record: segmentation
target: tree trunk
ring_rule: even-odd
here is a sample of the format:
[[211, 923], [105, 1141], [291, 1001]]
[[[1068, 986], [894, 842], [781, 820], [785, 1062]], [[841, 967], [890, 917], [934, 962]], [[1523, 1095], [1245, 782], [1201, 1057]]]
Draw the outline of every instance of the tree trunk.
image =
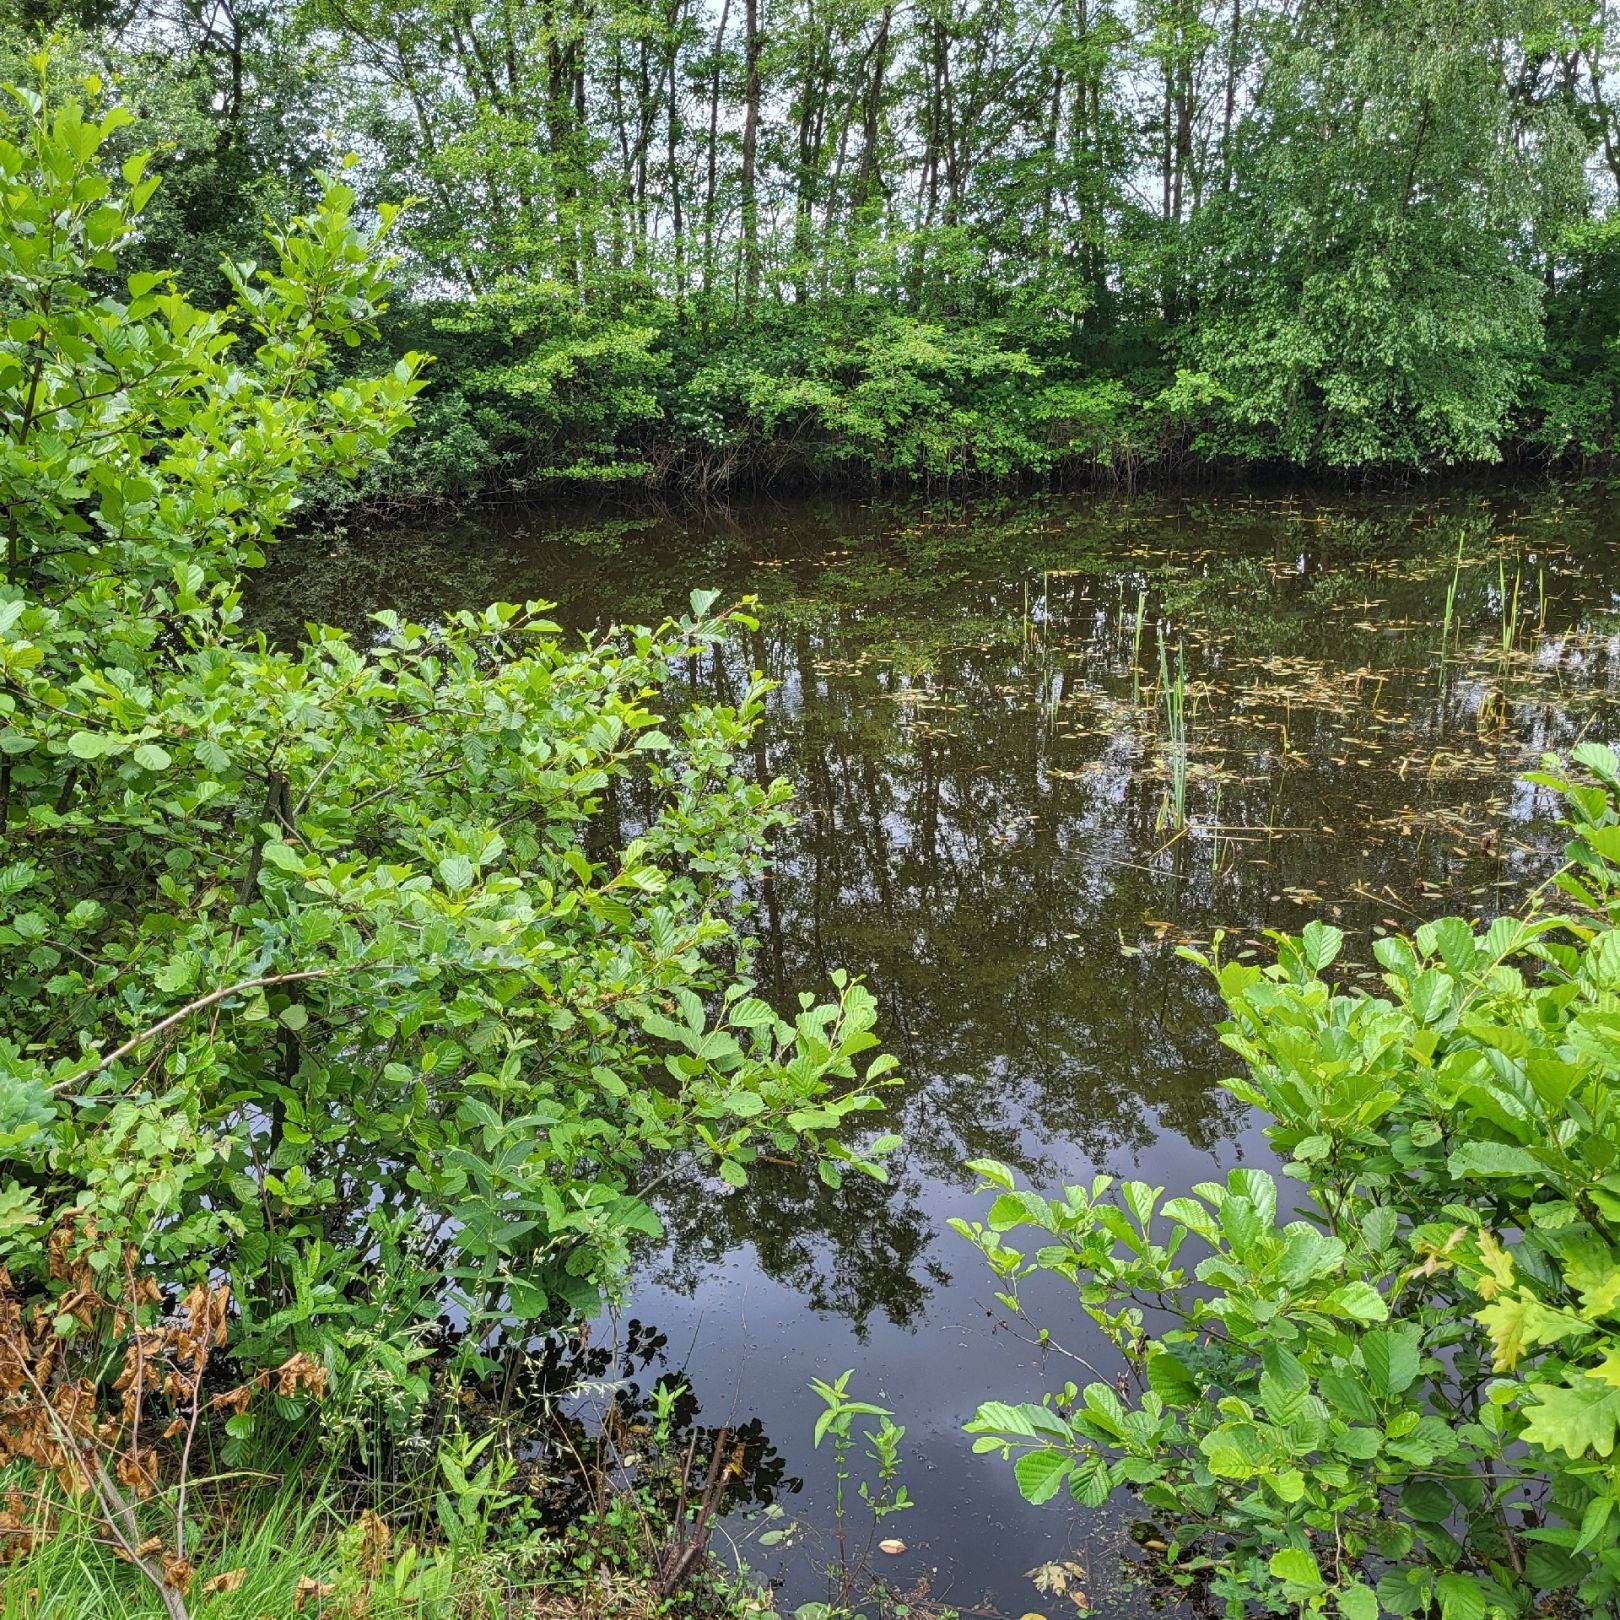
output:
[[703, 274], [704, 294], [706, 302], [712, 292], [716, 267], [718, 114], [720, 94], [721, 64], [730, 0], [723, 0], [715, 34], [711, 75], [706, 157], [706, 174], [703, 222]]
[[751, 308], [757, 301], [760, 288], [761, 270], [758, 234], [757, 153], [760, 95], [758, 0], [745, 0], [745, 72], [744, 95], [745, 106], [741, 166], [741, 193], [744, 289], [745, 303]]

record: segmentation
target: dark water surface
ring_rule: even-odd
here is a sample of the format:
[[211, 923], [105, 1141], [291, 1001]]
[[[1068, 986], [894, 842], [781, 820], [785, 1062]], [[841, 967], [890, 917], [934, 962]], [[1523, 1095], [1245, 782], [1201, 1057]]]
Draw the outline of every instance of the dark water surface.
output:
[[[763, 623], [697, 677], [722, 694], [757, 666], [778, 681], [753, 765], [797, 784], [799, 817], [757, 911], [763, 989], [781, 1005], [840, 965], [868, 976], [906, 1083], [890, 1095], [890, 1127], [905, 1136], [890, 1185], [824, 1185], [768, 1168], [742, 1193], [696, 1179], [664, 1189], [669, 1242], [646, 1260], [627, 1309], [602, 1329], [592, 1370], [650, 1380], [678, 1368], [693, 1386], [683, 1422], [743, 1429], [750, 1472], [737, 1491], [815, 1525], [830, 1520], [831, 1458], [812, 1451], [810, 1379], [855, 1367], [854, 1389], [896, 1410], [917, 1507], [885, 1525], [909, 1544], [881, 1573], [970, 1610], [1073, 1613], [1066, 1599], [1038, 1593], [1024, 1572], [1057, 1557], [1082, 1565], [1098, 1606], [1146, 1608], [1117, 1585], [1128, 1515], [1023, 1507], [1006, 1464], [971, 1454], [959, 1427], [983, 1398], [1029, 1399], [1073, 1374], [1015, 1337], [949, 1216], [982, 1214], [964, 1159], [996, 1156], [1045, 1185], [1112, 1172], [1176, 1189], [1268, 1154], [1257, 1124], [1217, 1086], [1230, 1067], [1211, 1031], [1219, 1009], [1199, 971], [1175, 953], [1224, 927], [1235, 950], [1324, 914], [1345, 927], [1362, 962], [1374, 932], [1450, 912], [1481, 918], [1516, 907], [1551, 868], [1559, 842], [1546, 795], [1520, 781], [1542, 752], [1620, 730], [1620, 510], [1579, 491], [1495, 491], [1378, 499], [1109, 502], [1036, 499], [953, 505], [756, 504], [719, 513], [642, 516], [510, 512], [450, 528], [317, 534], [287, 545], [252, 593], [255, 620], [283, 634], [307, 617], [356, 627], [385, 606], [425, 621], [447, 608], [542, 596], [572, 625], [659, 618], [699, 586], [759, 596]], [[1158, 688], [1161, 641], [1171, 670], [1183, 648], [1187, 684], [1186, 827], [1174, 826], [1174, 756]], [[1047, 1295], [1054, 1335], [1105, 1368], [1105, 1351], [1057, 1290]], [[820, 1594], [802, 1544], [790, 1554], [782, 1607]], [[780, 1552], [744, 1545], [755, 1568], [775, 1568]], [[740, 1512], [727, 1522], [740, 1541], [758, 1530]]]

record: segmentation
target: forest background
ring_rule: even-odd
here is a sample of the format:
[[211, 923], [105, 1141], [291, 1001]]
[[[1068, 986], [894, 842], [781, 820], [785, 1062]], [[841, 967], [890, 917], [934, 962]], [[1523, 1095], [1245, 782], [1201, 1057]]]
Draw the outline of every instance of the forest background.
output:
[[1620, 228], [1610, 214], [1620, 170], [1620, 23], [1592, 0], [466, 0], [91, 0], [67, 9], [28, 0], [9, 22], [16, 60], [49, 28], [69, 42], [64, 67], [101, 72], [135, 113], [165, 181], [133, 253], [206, 297], [222, 254], [253, 255], [265, 219], [311, 203], [319, 170], [350, 152], [362, 211], [414, 199], [402, 226], [404, 284], [379, 343], [438, 356], [419, 431], [360, 486], [361, 499], [467, 498], [579, 483], [671, 487], [998, 478], [1117, 482], [1231, 466], [1391, 473], [1513, 458], [1577, 463], [1612, 452], [1620, 403]]

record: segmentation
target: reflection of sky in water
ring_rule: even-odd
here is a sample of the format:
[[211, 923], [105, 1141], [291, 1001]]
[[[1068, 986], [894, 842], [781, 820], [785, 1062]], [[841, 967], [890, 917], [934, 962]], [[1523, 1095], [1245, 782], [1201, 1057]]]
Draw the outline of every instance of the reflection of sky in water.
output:
[[[991, 1289], [946, 1218], [977, 1213], [964, 1158], [1003, 1157], [1046, 1184], [1109, 1170], [1176, 1189], [1267, 1153], [1257, 1127], [1216, 1085], [1230, 1066], [1211, 1030], [1219, 1010], [1203, 976], [1175, 947], [1228, 929], [1227, 950], [1263, 948], [1262, 933], [1326, 912], [1352, 933], [1351, 958], [1366, 962], [1368, 931], [1452, 911], [1478, 917], [1515, 904], [1559, 844], [1546, 795], [1519, 780], [1542, 751], [1612, 734], [1619, 653], [1607, 512], [1555, 496], [1466, 495], [1448, 499], [1108, 504], [1035, 500], [951, 511], [807, 504], [689, 518], [582, 520], [530, 515], [440, 532], [309, 538], [291, 546], [254, 594], [259, 619], [282, 633], [312, 614], [351, 624], [381, 605], [418, 618], [491, 599], [555, 598], [565, 624], [656, 618], [698, 585], [760, 594], [763, 625], [690, 671], [695, 689], [727, 702], [757, 666], [779, 683], [748, 766], [796, 783], [799, 823], [780, 843], [777, 876], [753, 895], [762, 985], [781, 1005], [840, 965], [868, 975], [904, 1076], [884, 1124], [906, 1136], [888, 1188], [857, 1180], [841, 1191], [769, 1166], [744, 1194], [678, 1175], [659, 1193], [670, 1241], [647, 1260], [631, 1309], [668, 1336], [667, 1358], [687, 1366], [706, 1425], [757, 1418], [806, 1487], [790, 1511], [827, 1521], [831, 1460], [810, 1451], [811, 1378], [848, 1367], [907, 1424], [916, 1510], [890, 1523], [915, 1550], [883, 1569], [903, 1581], [932, 1570], [935, 1594], [968, 1605], [991, 1593], [1013, 1613], [1046, 1606], [1021, 1577], [1036, 1562], [1081, 1548], [1099, 1598], [1113, 1569], [1107, 1520], [1021, 1506], [1009, 1469], [970, 1454], [958, 1427], [982, 1398], [1031, 1396], [1077, 1372], [1018, 1343], [985, 1308]], [[1165, 826], [1169, 763], [1155, 689], [1161, 640], [1187, 657], [1190, 827]], [[1052, 1325], [1100, 1367], [1104, 1353], [1055, 1294]], [[1456, 570], [1456, 620], [1443, 658], [1440, 625]], [[799, 1559], [787, 1597], [816, 1596]]]
[[[948, 1217], [983, 1215], [967, 1188], [928, 1178], [906, 1192], [925, 1231], [943, 1234], [928, 1253], [936, 1271], [924, 1311], [900, 1325], [881, 1314], [858, 1324], [830, 1304], [807, 1312], [802, 1280], [781, 1280], [749, 1239], [730, 1244], [693, 1285], [669, 1279], [660, 1269], [636, 1291], [634, 1310], [668, 1325], [673, 1353], [685, 1350], [710, 1423], [733, 1411], [766, 1414], [768, 1428], [807, 1486], [785, 1503], [789, 1514], [820, 1525], [830, 1521], [830, 1463], [810, 1451], [808, 1437], [820, 1405], [805, 1386], [812, 1376], [831, 1377], [853, 1366], [861, 1394], [892, 1408], [907, 1429], [908, 1482], [918, 1507], [885, 1523], [910, 1549], [902, 1559], [882, 1560], [882, 1573], [906, 1584], [926, 1575], [936, 1597], [968, 1607], [996, 1595], [1013, 1615], [1042, 1606], [1022, 1575], [1046, 1559], [1073, 1556], [1093, 1570], [1092, 1592], [1100, 1599], [1110, 1583], [1113, 1545], [1125, 1520], [1025, 1507], [1008, 1468], [995, 1459], [970, 1456], [960, 1429], [982, 1399], [1036, 1399], [1065, 1380], [1089, 1381], [1087, 1369], [1014, 1338], [980, 1280], [972, 1250], [944, 1227]], [[1246, 1125], [1222, 1145], [1219, 1161], [1172, 1134], [1159, 1139], [1148, 1159], [1125, 1153], [1110, 1155], [1106, 1166], [1124, 1175], [1137, 1171], [1180, 1188], [1241, 1160], [1265, 1160], [1265, 1146], [1255, 1127]], [[1100, 1336], [1075, 1325], [1072, 1298], [1046, 1278], [1030, 1288], [1031, 1303], [1046, 1306], [1061, 1343], [1107, 1372], [1116, 1365]], [[1096, 1167], [1084, 1155], [1071, 1152], [1053, 1165], [1053, 1179], [1088, 1180]], [[799, 1561], [786, 1595], [815, 1596], [814, 1576]], [[842, 1263], [830, 1241], [815, 1241], [808, 1263], [828, 1269]], [[839, 1244], [860, 1240], [846, 1231]], [[865, 1240], [882, 1243], [880, 1229]]]

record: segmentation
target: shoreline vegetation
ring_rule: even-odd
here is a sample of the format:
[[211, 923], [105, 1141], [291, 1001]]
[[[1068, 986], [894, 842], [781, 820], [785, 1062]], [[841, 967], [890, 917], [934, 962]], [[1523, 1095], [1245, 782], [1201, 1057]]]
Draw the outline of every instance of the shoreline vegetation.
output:
[[409, 504], [606, 486], [704, 497], [753, 488], [1048, 483], [1118, 487], [1243, 471], [1383, 479], [1501, 464], [1570, 470], [1610, 465], [1620, 414], [1620, 238], [1609, 210], [1620, 167], [1620, 25], [1605, 6], [1389, 0], [1296, 7], [1271, 0], [979, 0], [971, 6], [858, 0], [553, 0], [538, 9], [429, 0], [284, 0], [211, 18], [192, 5], [32, 2], [0, 25], [0, 63], [19, 78], [41, 23], [56, 30], [58, 73], [97, 76], [139, 120], [163, 185], [126, 256], [131, 269], [176, 269], [204, 303], [228, 296], [219, 261], [255, 257], [262, 222], [307, 208], [345, 153], [361, 219], [397, 206], [395, 299], [346, 360], [363, 376], [416, 351], [433, 354], [416, 431], [343, 480], [315, 477], [310, 500]]
[[[267, 233], [261, 263], [230, 264], [223, 307], [193, 304], [173, 273], [125, 269], [158, 186], [144, 153], [115, 151], [129, 117], [93, 79], [59, 96], [44, 54], [0, 115], [0, 417], [9, 427], [0, 485], [8, 527], [0, 597], [0, 1602], [7, 1619], [146, 1611], [167, 1616], [452, 1616], [744, 1612], [764, 1601], [705, 1552], [733, 1476], [726, 1431], [700, 1436], [671, 1384], [647, 1391], [639, 1426], [571, 1427], [571, 1403], [591, 1388], [537, 1384], [537, 1358], [623, 1293], [632, 1243], [662, 1230], [647, 1198], [675, 1163], [720, 1187], [744, 1187], [758, 1161], [797, 1162], [834, 1189], [850, 1174], [881, 1179], [898, 1138], [859, 1124], [891, 1083], [869, 990], [842, 974], [780, 1013], [755, 994], [743, 880], [761, 873], [789, 786], [745, 778], [736, 758], [759, 722], [764, 682], [664, 720], [652, 707], [679, 670], [751, 618], [699, 591], [681, 616], [568, 644], [537, 602], [459, 613], [430, 630], [390, 617], [366, 650], [332, 629], [278, 652], [242, 629], [238, 581], [275, 539], [310, 475], [359, 470], [411, 422], [422, 358], [358, 379], [331, 361], [373, 333], [388, 301], [385, 212], [374, 230], [355, 223], [353, 190], [329, 177], [314, 207]], [[617, 795], [635, 796], [639, 832], [618, 835]]]
[[925, 506], [933, 502], [991, 503], [1017, 499], [1071, 498], [1172, 500], [1247, 495], [1265, 499], [1333, 502], [1365, 496], [1490, 495], [1552, 487], [1601, 491], [1620, 483], [1620, 459], [1607, 452], [1568, 462], [1551, 461], [1527, 452], [1450, 468], [1381, 466], [1335, 469], [1178, 456], [1163, 462], [1100, 471], [1092, 467], [999, 473], [918, 473], [806, 463], [790, 468], [780, 465], [716, 486], [686, 481], [559, 479], [478, 486], [465, 489], [319, 486], [292, 520], [297, 531], [341, 523], [364, 533], [369, 526], [525, 512], [586, 520], [593, 515], [633, 518], [753, 509], [755, 503], [821, 501]]

